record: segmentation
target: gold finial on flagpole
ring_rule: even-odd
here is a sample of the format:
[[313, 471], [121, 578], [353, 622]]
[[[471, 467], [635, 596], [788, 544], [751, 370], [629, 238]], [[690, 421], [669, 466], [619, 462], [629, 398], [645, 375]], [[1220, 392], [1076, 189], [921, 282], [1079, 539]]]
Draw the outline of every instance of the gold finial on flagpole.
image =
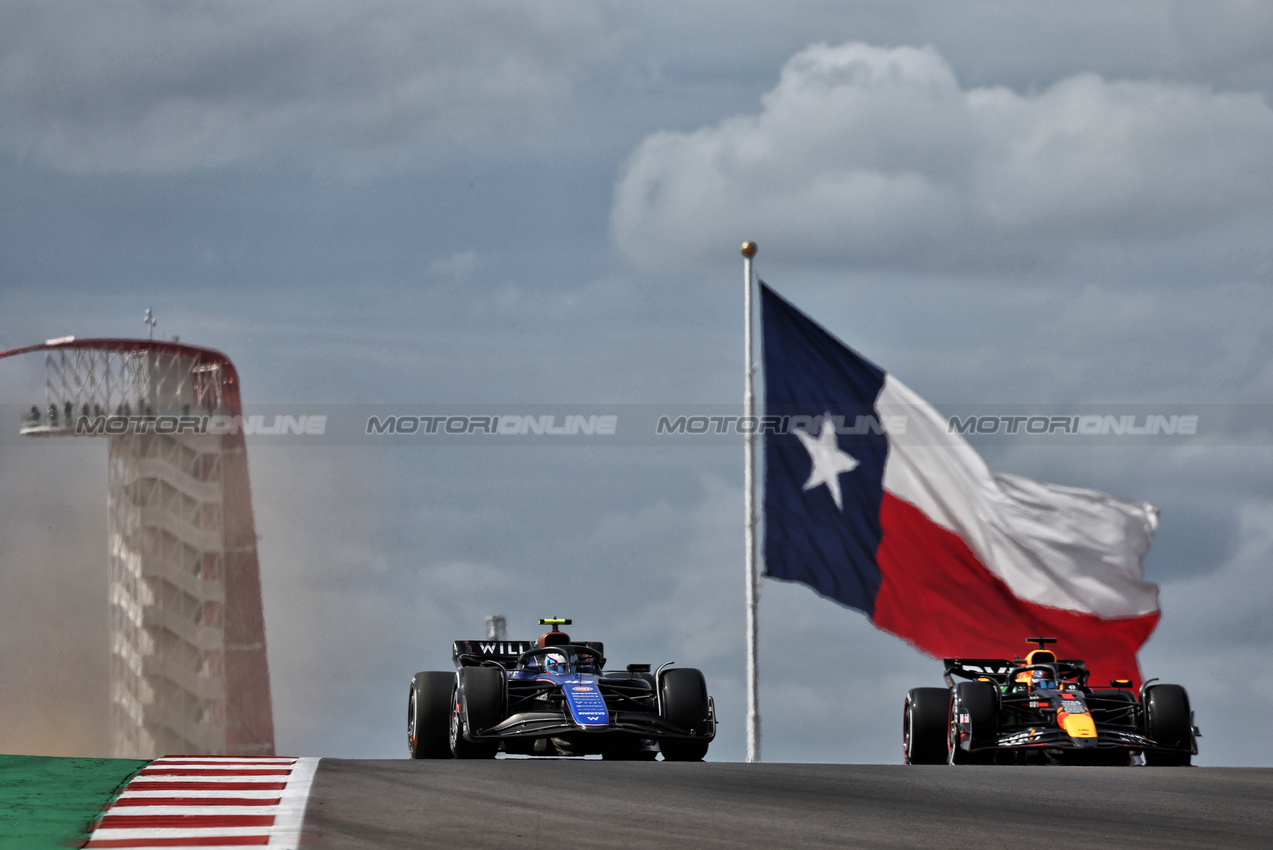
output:
[[752, 259], [756, 255], [758, 248], [757, 244], [755, 242], [747, 241], [742, 244], [741, 251], [742, 255], [748, 260]]

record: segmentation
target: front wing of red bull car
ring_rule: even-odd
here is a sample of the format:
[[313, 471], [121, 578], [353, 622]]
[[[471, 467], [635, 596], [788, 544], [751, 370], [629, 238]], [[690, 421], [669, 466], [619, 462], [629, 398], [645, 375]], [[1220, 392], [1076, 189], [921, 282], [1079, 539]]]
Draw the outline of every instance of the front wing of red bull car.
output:
[[572, 624], [569, 619], [546, 619], [539, 622], [551, 628], [537, 641], [460, 640], [453, 643], [454, 672], [418, 672], [411, 682], [408, 711], [408, 742], [412, 758], [492, 758], [498, 753], [525, 756], [600, 756], [605, 759], [642, 760], [694, 761], [703, 759], [716, 732], [715, 708], [700, 670], [663, 665], [652, 673], [650, 664], [630, 664], [623, 671], [607, 671], [602, 642], [573, 641], [557, 627]]
[[1054, 638], [1034, 638], [1029, 641], [1039, 646], [1024, 659], [944, 659], [946, 688], [917, 688], [909, 691], [903, 709], [903, 752], [907, 764], [1015, 764], [1048, 763], [1100, 765], [1128, 765], [1140, 760], [1148, 766], [1187, 766], [1197, 751], [1198, 732], [1184, 687], [1147, 680], [1137, 693], [1128, 680], [1111, 680], [1109, 688], [1093, 688], [1087, 683], [1090, 675], [1083, 661], [1057, 659], [1046, 647]]

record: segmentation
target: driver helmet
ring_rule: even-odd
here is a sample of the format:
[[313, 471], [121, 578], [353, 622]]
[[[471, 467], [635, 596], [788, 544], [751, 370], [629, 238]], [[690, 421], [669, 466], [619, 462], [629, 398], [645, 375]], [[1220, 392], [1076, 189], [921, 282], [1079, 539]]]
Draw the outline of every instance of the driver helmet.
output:
[[1034, 673], [1035, 678], [1033, 683], [1034, 689], [1053, 690], [1057, 689], [1057, 683], [1051, 678], [1049, 671], [1035, 670]]
[[543, 666], [546, 672], [559, 675], [566, 673], [567, 661], [565, 656], [559, 653], [554, 652], [545, 654], [543, 661]]
[[[1051, 670], [1045, 669], [1035, 669], [1030, 672], [1031, 685], [1033, 689], [1043, 689], [1052, 690], [1057, 689], [1057, 682], [1053, 679]], [[1057, 660], [1056, 656], [1052, 651], [1041, 648], [1028, 653], [1026, 659], [1026, 664], [1054, 664]]]

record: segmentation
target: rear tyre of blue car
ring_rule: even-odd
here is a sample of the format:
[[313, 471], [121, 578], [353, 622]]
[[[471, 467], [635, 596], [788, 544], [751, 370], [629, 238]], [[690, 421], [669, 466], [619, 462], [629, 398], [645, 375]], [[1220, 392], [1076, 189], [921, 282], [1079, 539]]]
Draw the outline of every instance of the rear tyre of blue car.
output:
[[904, 705], [903, 730], [904, 763], [913, 765], [932, 764], [945, 764], [947, 760], [947, 727], [950, 693], [946, 688], [914, 688], [908, 693]]
[[1186, 766], [1191, 763], [1192, 749], [1192, 722], [1189, 701], [1185, 689], [1179, 685], [1165, 684], [1148, 687], [1145, 695], [1144, 704], [1146, 735], [1160, 746], [1174, 748], [1175, 752], [1155, 752], [1146, 750], [1144, 754], [1146, 766]]
[[[662, 719], [692, 734], [710, 735], [710, 704], [704, 677], [699, 670], [692, 668], [674, 668], [663, 672], [659, 679], [659, 690]], [[665, 761], [698, 761], [704, 759], [711, 741], [676, 740], [659, 739], [659, 748]]]
[[413, 677], [409, 694], [408, 717], [408, 740], [410, 757], [414, 759], [452, 758], [448, 738], [448, 727], [450, 716], [450, 696], [453, 685], [454, 674], [446, 672], [420, 672]]
[[467, 740], [464, 735], [467, 730], [465, 712], [460, 712], [461, 696], [458, 690], [462, 682], [464, 706], [467, 710], [467, 721], [472, 727], [471, 731], [480, 732], [497, 724], [503, 719], [503, 678], [499, 670], [483, 667], [463, 668], [453, 680], [455, 684], [450, 701], [449, 738], [449, 748], [456, 759], [493, 759], [498, 750], [498, 742], [476, 742]]

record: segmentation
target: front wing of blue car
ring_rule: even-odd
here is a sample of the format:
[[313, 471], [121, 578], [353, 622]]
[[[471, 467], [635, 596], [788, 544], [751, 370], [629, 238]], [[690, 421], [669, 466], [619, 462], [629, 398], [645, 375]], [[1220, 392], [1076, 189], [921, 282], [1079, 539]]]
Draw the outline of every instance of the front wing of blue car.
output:
[[632, 711], [611, 711], [607, 725], [581, 725], [573, 721], [566, 711], [528, 711], [515, 714], [489, 729], [471, 731], [466, 723], [465, 738], [474, 742], [523, 738], [538, 738], [574, 735], [603, 735], [708, 742], [714, 739], [716, 728], [714, 702], [712, 702], [708, 729], [703, 732], [691, 731], [672, 724], [654, 714]]

